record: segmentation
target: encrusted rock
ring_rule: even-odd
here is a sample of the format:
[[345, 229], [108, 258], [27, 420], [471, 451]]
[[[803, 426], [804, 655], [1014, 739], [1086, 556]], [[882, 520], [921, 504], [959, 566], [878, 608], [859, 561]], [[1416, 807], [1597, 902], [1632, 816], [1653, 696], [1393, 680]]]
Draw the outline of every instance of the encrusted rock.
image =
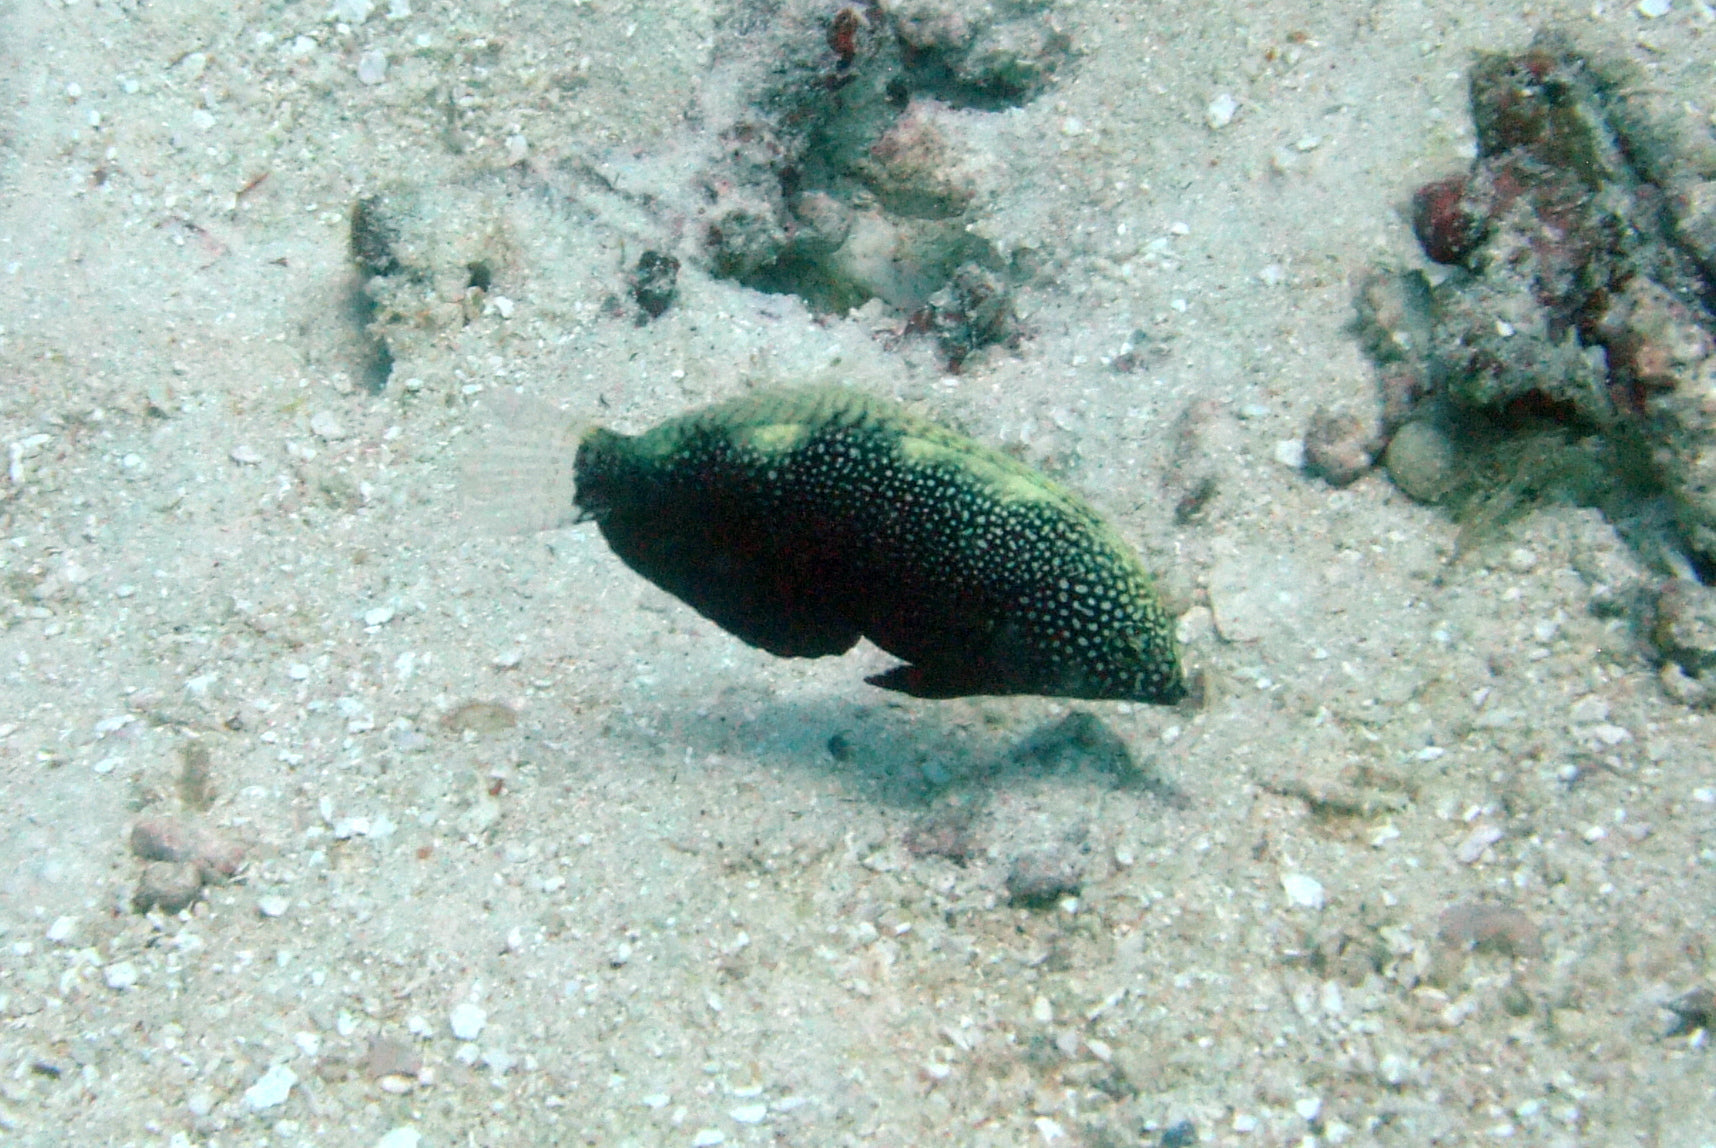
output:
[[1675, 221], [1676, 237], [1680, 243], [1697, 261], [1707, 275], [1716, 278], [1716, 180], [1706, 179], [1691, 183], [1682, 188], [1672, 200], [1672, 210]]
[[[1595, 61], [1575, 50], [1567, 36], [1543, 32], [1522, 52], [1481, 54], [1470, 73], [1470, 102], [1479, 155], [1466, 171], [1424, 184], [1413, 197], [1413, 226], [1426, 257], [1458, 268], [1432, 285], [1414, 273], [1378, 272], [1361, 284], [1356, 301], [1359, 336], [1377, 365], [1384, 433], [1398, 430], [1385, 458], [1390, 472], [1411, 496], [1432, 502], [1452, 493], [1467, 521], [1494, 521], [1541, 501], [1569, 499], [1636, 521], [1672, 521], [1694, 563], [1716, 561], [1716, 293], [1716, 136], [1625, 65]], [[1458, 460], [1446, 438], [1436, 442], [1435, 428], [1458, 428]], [[1460, 476], [1457, 492], [1444, 485], [1454, 460]]]
[[962, 159], [949, 145], [950, 128], [943, 125], [951, 113], [938, 101], [913, 99], [874, 145], [857, 170], [887, 210], [908, 217], [941, 219], [959, 214], [971, 203], [975, 193], [974, 181], [963, 168]]
[[1663, 657], [1694, 677], [1703, 675], [1716, 665], [1716, 591], [1687, 579], [1673, 579], [1663, 587], [1657, 598], [1655, 621], [1651, 631], [1652, 642]]
[[1379, 433], [1374, 421], [1348, 412], [1333, 412], [1319, 407], [1314, 414], [1304, 436], [1305, 470], [1335, 486], [1347, 486], [1370, 468], [1374, 458]]
[[1439, 501], [1448, 491], [1454, 468], [1453, 449], [1446, 435], [1428, 419], [1407, 423], [1394, 435], [1384, 455], [1384, 463], [1392, 480], [1403, 492], [1418, 501], [1432, 504]]
[[133, 896], [133, 908], [140, 913], [156, 910], [171, 914], [187, 908], [199, 898], [204, 883], [198, 866], [191, 862], [154, 862], [146, 865]]
[[1414, 232], [1427, 256], [1439, 264], [1462, 264], [1482, 243], [1488, 228], [1488, 213], [1484, 208], [1473, 203], [1467, 193], [1471, 182], [1466, 176], [1455, 176], [1427, 184], [1417, 190], [1412, 197], [1412, 219]]

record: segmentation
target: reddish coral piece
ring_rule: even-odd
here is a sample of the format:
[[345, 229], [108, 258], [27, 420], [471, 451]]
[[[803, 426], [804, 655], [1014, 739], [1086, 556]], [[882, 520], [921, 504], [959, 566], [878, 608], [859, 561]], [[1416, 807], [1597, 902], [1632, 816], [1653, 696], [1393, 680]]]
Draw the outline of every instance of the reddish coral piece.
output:
[[1427, 256], [1435, 262], [1446, 264], [1461, 264], [1481, 243], [1486, 231], [1486, 218], [1470, 210], [1466, 202], [1467, 176], [1454, 176], [1425, 185], [1415, 192], [1412, 201], [1414, 232]]
[[851, 66], [857, 54], [857, 37], [862, 22], [857, 8], [847, 6], [840, 9], [832, 19], [826, 37], [827, 44], [837, 57], [839, 66], [843, 69]]

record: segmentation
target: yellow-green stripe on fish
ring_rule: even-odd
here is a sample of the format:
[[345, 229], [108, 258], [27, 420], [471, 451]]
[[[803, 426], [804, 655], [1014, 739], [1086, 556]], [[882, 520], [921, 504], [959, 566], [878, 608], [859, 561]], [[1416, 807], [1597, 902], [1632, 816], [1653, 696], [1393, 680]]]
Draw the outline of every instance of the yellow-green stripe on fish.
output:
[[627, 565], [743, 641], [782, 657], [844, 654], [863, 636], [906, 663], [866, 680], [875, 685], [925, 699], [1013, 693], [1173, 704], [1186, 694], [1173, 625], [1136, 555], [1081, 498], [1013, 459], [907, 412], [895, 402], [829, 386], [763, 391], [695, 411], [630, 437], [596, 427], [585, 434], [576, 455], [576, 505]]

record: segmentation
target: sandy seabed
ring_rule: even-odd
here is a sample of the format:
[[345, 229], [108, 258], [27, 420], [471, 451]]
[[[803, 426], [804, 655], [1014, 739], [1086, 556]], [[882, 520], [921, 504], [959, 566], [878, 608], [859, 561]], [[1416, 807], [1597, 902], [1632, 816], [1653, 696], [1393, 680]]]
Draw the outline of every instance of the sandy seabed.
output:
[[[1375, 382], [1351, 331], [1353, 286], [1373, 263], [1422, 263], [1403, 211], [1411, 189], [1470, 160], [1465, 74], [1475, 50], [1521, 49], [1546, 21], [1635, 65], [1704, 116], [1716, 111], [1716, 24], [1705, 4], [1017, 3], [1072, 46], [1043, 92], [959, 120], [973, 232], [1033, 267], [1015, 294], [1020, 337], [948, 370], [933, 344], [880, 304], [838, 315], [712, 276], [697, 213], [714, 130], [805, 5], [516, 0], [508, 4], [3, 2], [0, 16], [0, 668], [0, 1139], [19, 1145], [1422, 1144], [1716, 1144], [1716, 1071], [1704, 1033], [1716, 963], [1716, 724], [1663, 696], [1639, 635], [1591, 602], [1656, 577], [1593, 510], [1543, 509], [1455, 561], [1456, 524], [1371, 475], [1337, 491], [1293, 465], [1316, 408], [1375, 409]], [[886, 655], [783, 662], [742, 645], [622, 567], [590, 526], [564, 523], [564, 425], [643, 427], [700, 403], [780, 380], [847, 382], [894, 396], [1047, 469], [1104, 508], [1159, 572], [1207, 695], [1179, 709], [1024, 698], [918, 702], [863, 685]], [[426, 265], [469, 271], [471, 283], [425, 283], [423, 314], [378, 340], [349, 241], [354, 203], [402, 186], [449, 207]], [[673, 305], [641, 324], [626, 278], [649, 248], [683, 257]], [[1021, 872], [1060, 874], [1054, 896], [1019, 898]]]

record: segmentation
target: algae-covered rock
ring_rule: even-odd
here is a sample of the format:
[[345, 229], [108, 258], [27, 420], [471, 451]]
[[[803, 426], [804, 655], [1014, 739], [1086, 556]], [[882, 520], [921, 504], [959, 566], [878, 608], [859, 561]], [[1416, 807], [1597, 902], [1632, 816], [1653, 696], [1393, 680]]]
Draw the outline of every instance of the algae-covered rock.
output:
[[1453, 448], [1446, 435], [1428, 420], [1419, 420], [1407, 424], [1394, 435], [1384, 455], [1384, 465], [1397, 487], [1417, 501], [1433, 504], [1440, 501], [1448, 492], [1452, 480], [1455, 458]]

